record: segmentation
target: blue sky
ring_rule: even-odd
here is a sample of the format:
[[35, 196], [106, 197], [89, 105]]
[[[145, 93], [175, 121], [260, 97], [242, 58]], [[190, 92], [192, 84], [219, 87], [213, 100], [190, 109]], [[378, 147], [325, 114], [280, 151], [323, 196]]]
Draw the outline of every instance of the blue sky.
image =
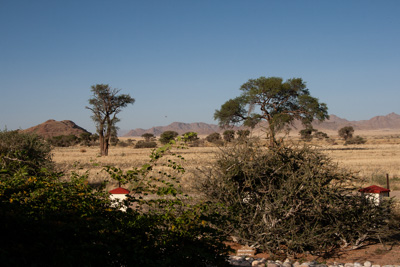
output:
[[250, 78], [277, 76], [284, 79], [299, 77], [306, 81], [312, 95], [328, 105], [329, 113], [350, 120], [365, 120], [374, 116], [400, 112], [400, 1], [338, 0], [334, 1], [298, 0], [267, 1], [223, 0], [180, 1], [176, 0], [110, 1], [0, 0], [0, 128], [25, 129], [51, 119], [72, 121], [92, 132], [95, 128], [89, 110], [85, 109], [91, 96], [90, 87], [95, 84], [105, 83], [136, 99], [135, 104], [127, 107], [120, 114], [121, 122], [117, 125], [124, 130], [167, 125], [173, 122], [199, 122], [214, 123], [213, 114], [227, 100], [240, 94], [239, 87]]

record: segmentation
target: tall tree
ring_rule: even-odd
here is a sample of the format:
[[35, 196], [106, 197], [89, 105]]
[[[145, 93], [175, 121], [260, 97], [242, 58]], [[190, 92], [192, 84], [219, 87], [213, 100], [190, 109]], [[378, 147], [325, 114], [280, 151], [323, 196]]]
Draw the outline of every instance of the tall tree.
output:
[[301, 78], [293, 78], [283, 82], [282, 78], [276, 77], [261, 77], [257, 79], [250, 79], [239, 88], [242, 92], [240, 96], [229, 100], [222, 105], [220, 110], [216, 110], [214, 114], [214, 118], [219, 121], [219, 124], [222, 128], [236, 124], [242, 123], [246, 126], [253, 127], [263, 120], [268, 122], [267, 134], [270, 140], [270, 145], [274, 147], [276, 133], [283, 129], [285, 125], [293, 123], [294, 120], [300, 120], [305, 126], [310, 125], [314, 118], [322, 121], [329, 117], [327, 113], [327, 106], [323, 103], [319, 103], [318, 99], [311, 96], [305, 84]]
[[100, 152], [102, 156], [107, 156], [110, 142], [112, 137], [113, 132], [116, 128], [116, 124], [119, 120], [116, 116], [121, 110], [129, 104], [133, 104], [136, 100], [127, 94], [117, 94], [121, 91], [118, 89], [113, 89], [107, 84], [97, 84], [90, 87], [93, 94], [93, 98], [89, 99], [89, 106], [85, 107], [93, 112], [92, 118], [96, 125], [98, 135], [99, 135], [100, 148]]

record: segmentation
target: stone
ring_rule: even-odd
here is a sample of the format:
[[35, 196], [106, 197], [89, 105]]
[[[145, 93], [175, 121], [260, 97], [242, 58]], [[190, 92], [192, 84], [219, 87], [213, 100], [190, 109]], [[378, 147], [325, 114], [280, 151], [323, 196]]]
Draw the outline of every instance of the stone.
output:
[[255, 260], [253, 261], [251, 266], [256, 267], [264, 267], [265, 265], [265, 260]]
[[241, 256], [231, 256], [230, 259], [238, 261], [243, 260], [243, 257]]
[[363, 267], [363, 265], [362, 264], [358, 262], [354, 262], [353, 266], [356, 267]]
[[367, 262], [364, 262], [364, 267], [371, 267], [372, 265], [373, 264], [369, 261], [365, 261]]
[[292, 262], [288, 259], [290, 258], [286, 258], [284, 262], [285, 263], [290, 263]]
[[238, 255], [236, 256], [254, 256], [256, 251], [255, 250], [255, 249], [248, 246], [243, 246], [242, 248], [238, 249], [236, 254]]

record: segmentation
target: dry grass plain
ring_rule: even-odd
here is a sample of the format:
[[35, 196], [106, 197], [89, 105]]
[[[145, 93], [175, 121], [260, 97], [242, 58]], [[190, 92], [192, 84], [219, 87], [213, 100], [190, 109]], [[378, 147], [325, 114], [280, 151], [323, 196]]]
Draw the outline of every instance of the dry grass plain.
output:
[[[366, 132], [356, 132], [356, 135], [360, 135], [368, 141], [362, 145], [343, 145], [343, 141], [332, 133], [327, 132], [335, 142], [316, 141], [310, 143], [323, 153], [330, 157], [333, 161], [338, 163], [339, 168], [345, 168], [357, 173], [358, 177], [366, 181], [360, 186], [367, 186], [372, 184], [376, 184], [382, 186], [386, 186], [386, 174], [389, 174], [390, 180], [390, 186], [392, 190], [400, 190], [400, 131], [370, 131]], [[111, 147], [107, 157], [99, 157], [99, 147], [77, 147], [55, 148], [53, 152], [53, 159], [58, 169], [68, 173], [73, 170], [83, 173], [89, 171], [90, 182], [99, 182], [108, 179], [108, 174], [102, 171], [102, 166], [109, 165], [115, 166], [125, 170], [140, 166], [149, 161], [149, 155], [153, 149], [134, 149], [132, 146], [128, 147], [115, 147]], [[193, 184], [198, 178], [199, 173], [195, 170], [199, 167], [210, 166], [215, 159], [216, 153], [221, 150], [218, 147], [208, 146], [204, 147], [192, 147], [178, 152], [186, 159], [182, 163], [187, 172], [180, 177], [182, 185], [189, 190]], [[288, 142], [296, 143], [300, 141], [296, 135], [289, 136], [284, 139]], [[260, 138], [260, 143], [266, 143], [266, 139]], [[141, 138], [130, 138], [137, 141]], [[109, 187], [115, 186], [115, 184], [110, 184]], [[128, 138], [120, 138], [123, 140]]]

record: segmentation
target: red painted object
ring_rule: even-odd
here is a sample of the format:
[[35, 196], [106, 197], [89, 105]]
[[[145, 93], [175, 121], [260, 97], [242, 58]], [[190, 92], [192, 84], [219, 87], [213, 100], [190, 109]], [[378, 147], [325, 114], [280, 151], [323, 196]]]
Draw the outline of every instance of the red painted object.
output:
[[123, 194], [125, 195], [130, 193], [130, 191], [121, 187], [119, 187], [112, 190], [108, 192], [111, 194]]
[[380, 187], [376, 185], [374, 185], [364, 188], [360, 189], [359, 192], [368, 193], [383, 193], [390, 192], [390, 190], [385, 188]]

